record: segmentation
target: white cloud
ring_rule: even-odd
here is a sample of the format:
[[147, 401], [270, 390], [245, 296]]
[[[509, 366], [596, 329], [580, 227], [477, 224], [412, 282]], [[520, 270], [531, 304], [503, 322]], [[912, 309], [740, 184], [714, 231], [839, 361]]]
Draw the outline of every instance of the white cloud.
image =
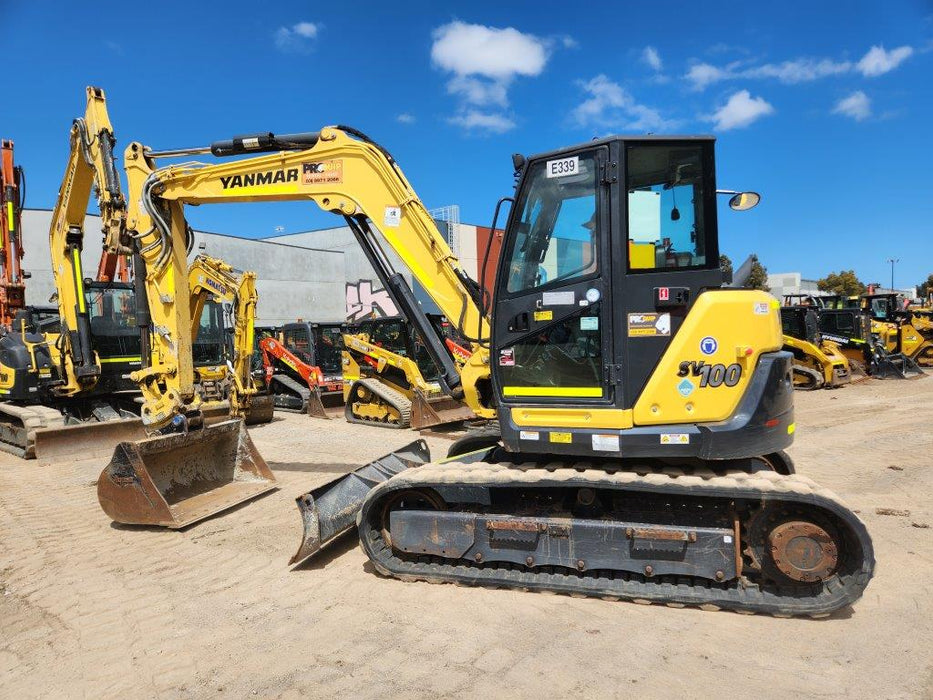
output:
[[579, 44], [577, 40], [570, 36], [561, 36], [560, 40], [562, 47], [568, 49], [573, 49], [578, 48]]
[[846, 73], [852, 69], [853, 64], [847, 61], [835, 61], [828, 59], [819, 59], [802, 58], [778, 63], [769, 63], [758, 66], [742, 68], [742, 62], [738, 61], [720, 67], [707, 63], [697, 63], [692, 65], [684, 76], [694, 90], [702, 90], [711, 84], [734, 79], [749, 79], [772, 78], [786, 84], [794, 84], [814, 81], [824, 77]]
[[721, 68], [715, 66], [707, 63], [699, 63], [691, 65], [684, 77], [687, 81], [691, 83], [694, 90], [702, 90], [709, 85], [732, 77], [734, 73], [730, 66], [735, 64]]
[[602, 129], [621, 128], [639, 131], [657, 131], [672, 128], [677, 124], [674, 120], [664, 119], [656, 109], [640, 104], [622, 87], [601, 73], [588, 81], [579, 81], [578, 84], [587, 95], [586, 99], [571, 112], [571, 117], [577, 126], [585, 128], [593, 127]]
[[775, 64], [767, 64], [742, 71], [739, 77], [748, 78], [774, 78], [785, 84], [792, 84], [814, 81], [824, 77], [846, 73], [851, 70], [852, 64], [847, 61], [836, 62], [830, 59], [816, 59], [802, 58]]
[[885, 50], [883, 46], [872, 46], [857, 64], [858, 71], [866, 77], [877, 77], [893, 70], [914, 53], [914, 49], [909, 46], [902, 46], [894, 49], [889, 52]]
[[451, 123], [467, 130], [483, 131], [495, 133], [503, 133], [512, 129], [516, 126], [515, 122], [510, 118], [502, 114], [481, 112], [477, 110], [468, 110], [447, 119]]
[[396, 121], [403, 124], [411, 124], [415, 123], [416, 119], [413, 114], [407, 113], [401, 113], [396, 116]]
[[434, 30], [431, 56], [434, 63], [443, 69], [461, 76], [478, 75], [497, 80], [509, 80], [517, 75], [534, 76], [541, 74], [547, 60], [545, 41], [531, 34], [525, 34], [511, 27], [501, 29], [455, 21]]
[[[435, 66], [454, 75], [447, 84], [447, 91], [459, 99], [458, 114], [447, 121], [469, 130], [485, 130], [498, 133], [514, 128], [515, 122], [507, 114], [479, 110], [478, 107], [505, 109], [508, 105], [508, 88], [517, 77], [534, 77], [540, 75], [547, 63], [549, 51], [556, 41], [521, 32], [511, 27], [499, 28], [455, 21], [435, 29], [432, 34], [431, 59]], [[577, 44], [571, 37], [564, 37], [559, 40], [565, 48]]]
[[306, 21], [302, 21], [292, 25], [279, 27], [274, 34], [275, 45], [281, 51], [291, 53], [304, 53], [310, 50], [313, 40], [317, 37], [321, 25]]
[[656, 72], [659, 72], [663, 70], [663, 63], [658, 51], [653, 47], [647, 46], [642, 50], [641, 60]]
[[913, 54], [915, 50], [909, 46], [902, 46], [887, 52], [882, 46], [874, 46], [857, 62], [824, 58], [803, 57], [776, 63], [767, 63], [755, 66], [738, 61], [719, 67], [705, 62], [693, 63], [684, 76], [694, 90], [699, 91], [714, 83], [737, 79], [775, 79], [784, 84], [795, 84], [814, 81], [827, 77], [857, 72], [866, 77], [875, 77], [893, 70]]
[[753, 98], [747, 90], [742, 90], [733, 94], [724, 105], [713, 114], [708, 120], [714, 122], [715, 130], [724, 131], [736, 128], [745, 128], [760, 118], [774, 113], [774, 107], [761, 97]]
[[447, 87], [448, 93], [460, 96], [466, 103], [479, 106], [492, 105], [503, 107], [508, 106], [507, 85], [502, 82], [490, 82], [467, 76], [457, 75], [449, 81]]
[[871, 106], [871, 102], [865, 93], [859, 90], [854, 92], [848, 96], [839, 100], [833, 108], [832, 113], [846, 116], [858, 121], [863, 121], [872, 115]]

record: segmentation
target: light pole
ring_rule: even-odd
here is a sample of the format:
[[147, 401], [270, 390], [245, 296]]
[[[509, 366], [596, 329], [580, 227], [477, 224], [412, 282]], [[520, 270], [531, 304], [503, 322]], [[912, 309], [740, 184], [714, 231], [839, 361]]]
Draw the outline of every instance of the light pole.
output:
[[888, 258], [887, 260], [891, 265], [891, 286], [890, 288], [893, 293], [894, 290], [894, 266], [896, 262], [899, 262], [899, 259], [895, 258]]

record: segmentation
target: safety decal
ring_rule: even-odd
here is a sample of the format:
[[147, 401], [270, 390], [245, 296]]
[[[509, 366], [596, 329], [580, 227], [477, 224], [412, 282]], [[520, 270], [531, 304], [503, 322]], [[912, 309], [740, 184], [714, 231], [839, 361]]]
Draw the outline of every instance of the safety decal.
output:
[[502, 348], [499, 352], [499, 366], [508, 367], [515, 366], [514, 348]]
[[718, 342], [713, 336], [705, 336], [700, 342], [700, 349], [703, 354], [708, 355], [714, 355], [718, 349]]
[[769, 304], [766, 302], [756, 302], [754, 305], [754, 313], [758, 315], [768, 315], [769, 311]]
[[331, 161], [311, 162], [302, 163], [302, 184], [306, 185], [322, 183], [343, 183], [343, 164], [342, 160], [329, 160]]
[[546, 292], [542, 293], [541, 306], [576, 305], [575, 291], [561, 291], [559, 292]]
[[384, 215], [384, 227], [397, 228], [400, 226], [401, 216], [401, 207], [387, 206], [386, 205]]
[[685, 434], [676, 433], [674, 434], [660, 434], [660, 444], [690, 444], [690, 434]]
[[533, 315], [535, 321], [538, 322], [549, 321], [553, 319], [553, 311], [548, 310], [544, 311], [535, 311]]
[[742, 368], [740, 364], [734, 363], [727, 366], [723, 364], [708, 364], [704, 361], [684, 361], [680, 363], [677, 376], [682, 377], [692, 376], [700, 378], [700, 388], [724, 386], [733, 387], [737, 385], [742, 375]]
[[550, 432], [550, 442], [555, 443], [572, 443], [572, 434], [564, 432]]
[[599, 328], [599, 318], [594, 316], [592, 317], [586, 316], [588, 317], [580, 317], [580, 331], [597, 331]]
[[628, 313], [628, 333], [629, 337], [647, 337], [670, 336], [671, 326], [670, 313], [644, 312], [646, 313]]
[[535, 431], [526, 431], [522, 430], [519, 435], [521, 440], [530, 440], [535, 441], [539, 440], [540, 436], [539, 432]]
[[677, 386], [678, 392], [685, 398], [689, 396], [694, 390], [695, 386], [690, 380], [685, 378]]
[[620, 440], [619, 435], [613, 434], [592, 434], [592, 448], [594, 451], [617, 452], [620, 450]]

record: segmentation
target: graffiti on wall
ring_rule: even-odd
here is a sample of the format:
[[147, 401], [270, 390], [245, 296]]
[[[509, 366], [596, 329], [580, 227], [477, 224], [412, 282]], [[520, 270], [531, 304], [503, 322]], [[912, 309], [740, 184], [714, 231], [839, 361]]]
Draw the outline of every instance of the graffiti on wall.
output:
[[373, 281], [360, 279], [356, 282], [346, 284], [346, 315], [348, 321], [356, 321], [373, 317], [398, 315], [398, 311], [389, 294], [385, 289], [373, 289]]

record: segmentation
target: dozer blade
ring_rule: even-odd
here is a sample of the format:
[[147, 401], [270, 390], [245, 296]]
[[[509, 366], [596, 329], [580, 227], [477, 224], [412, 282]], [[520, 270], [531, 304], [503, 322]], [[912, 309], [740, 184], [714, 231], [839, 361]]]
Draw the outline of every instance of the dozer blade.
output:
[[98, 458], [110, 455], [119, 443], [140, 440], [147, 436], [140, 418], [114, 420], [40, 429], [35, 432], [35, 446], [36, 456], [40, 463], [47, 464], [66, 460]]
[[276, 488], [275, 478], [252, 442], [242, 420], [230, 420], [189, 432], [152, 437], [132, 442], [122, 442], [115, 449], [111, 460], [98, 479], [98, 497], [101, 507], [112, 520], [126, 524], [153, 525], [176, 529], [184, 527]]
[[300, 564], [319, 551], [327, 544], [353, 527], [358, 513], [366, 496], [373, 487], [410, 467], [421, 465], [430, 460], [430, 452], [425, 440], [417, 440], [354, 471], [299, 496], [296, 500], [303, 522], [303, 534], [301, 543], [296, 553], [289, 561], [289, 565]]
[[476, 418], [476, 414], [468, 407], [460, 401], [447, 397], [428, 399], [421, 392], [416, 390], [412, 400], [411, 426], [415, 431], [445, 424], [472, 420]]

